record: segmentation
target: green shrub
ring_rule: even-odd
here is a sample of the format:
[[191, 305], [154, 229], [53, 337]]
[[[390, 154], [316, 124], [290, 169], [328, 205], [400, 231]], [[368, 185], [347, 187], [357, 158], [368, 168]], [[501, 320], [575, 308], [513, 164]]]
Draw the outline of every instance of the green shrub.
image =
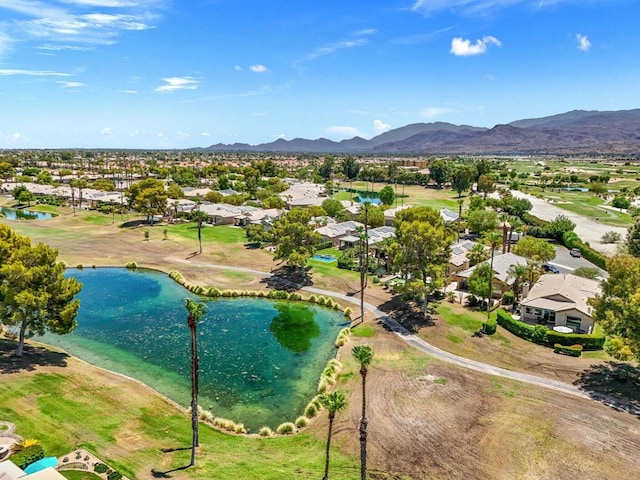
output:
[[515, 299], [515, 295], [513, 291], [507, 291], [503, 294], [502, 299], [502, 303], [506, 305], [511, 305], [513, 304]]
[[79, 270], [82, 270], [84, 268], [83, 265], [84, 264], [79, 264], [75, 267]]
[[348, 307], [344, 310], [344, 314], [345, 316], [350, 318], [353, 312], [353, 310], [349, 307]]
[[220, 290], [214, 287], [212, 287], [207, 290], [207, 296], [212, 297], [219, 297], [221, 292], [220, 291]]
[[304, 413], [304, 414], [307, 418], [311, 418], [315, 417], [318, 413], [318, 409], [314, 403], [310, 402], [306, 407]]
[[26, 468], [29, 465], [43, 458], [44, 458], [44, 451], [42, 446], [38, 444], [34, 444], [25, 448], [19, 452], [12, 455], [11, 458], [12, 462], [22, 469]]
[[264, 437], [272, 436], [273, 435], [273, 431], [269, 428], [270, 427], [264, 426], [258, 431], [258, 435]]
[[107, 465], [106, 465], [102, 463], [96, 463], [94, 466], [94, 471], [97, 473], [101, 474], [106, 473], [108, 469]]
[[533, 328], [533, 334], [531, 340], [535, 343], [543, 345], [547, 343], [547, 333], [548, 329], [547, 329], [546, 325], [535, 325]]
[[109, 473], [107, 478], [109, 479], [107, 480], [119, 480], [122, 478], [122, 474], [116, 471], [112, 471], [114, 472]]
[[307, 417], [305, 416], [299, 416], [295, 421], [295, 426], [299, 429], [306, 427], [309, 423], [309, 421]]
[[294, 423], [290, 422], [285, 422], [278, 426], [276, 432], [281, 435], [288, 435], [293, 434], [296, 430]]
[[534, 332], [534, 327], [522, 322], [516, 320], [507, 312], [503, 310], [499, 310], [497, 313], [497, 323], [512, 333], [518, 336], [527, 340], [532, 340]]
[[497, 327], [497, 322], [495, 318], [490, 318], [490, 319], [483, 323], [483, 332], [488, 335], [492, 335], [496, 333]]
[[344, 327], [339, 333], [336, 339], [335, 344], [338, 348], [342, 346], [348, 342], [351, 331], [349, 327]]
[[551, 330], [547, 330], [547, 343], [550, 345], [560, 344], [564, 346], [581, 345], [584, 350], [599, 350], [603, 348], [606, 339], [603, 335], [589, 334], [577, 334], [573, 333], [569, 334], [565, 334]]
[[318, 384], [317, 391], [318, 394], [324, 394], [328, 389], [330, 385], [330, 382], [324, 377], [322, 377], [319, 382]]
[[554, 346], [554, 352], [557, 353], [571, 356], [576, 357], [580, 357], [583, 349], [582, 345], [578, 345], [566, 346], [556, 343]]
[[127, 269], [136, 269], [138, 268], [137, 263], [132, 261], [127, 263], [126, 266]]

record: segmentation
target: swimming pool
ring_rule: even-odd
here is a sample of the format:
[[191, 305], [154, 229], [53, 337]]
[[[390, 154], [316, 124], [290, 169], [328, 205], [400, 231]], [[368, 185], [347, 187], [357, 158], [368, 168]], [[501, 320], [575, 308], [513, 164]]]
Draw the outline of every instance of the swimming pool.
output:
[[336, 261], [337, 259], [334, 255], [324, 254], [314, 254], [312, 258], [313, 260], [327, 263], [331, 263]]

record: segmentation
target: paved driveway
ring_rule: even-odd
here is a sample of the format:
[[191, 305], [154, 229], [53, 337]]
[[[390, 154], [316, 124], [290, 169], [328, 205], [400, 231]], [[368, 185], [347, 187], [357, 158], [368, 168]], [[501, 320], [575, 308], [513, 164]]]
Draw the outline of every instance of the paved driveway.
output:
[[608, 278], [608, 273], [582, 257], [577, 258], [571, 256], [568, 249], [561, 245], [555, 245], [556, 257], [549, 263], [557, 267], [561, 273], [572, 273], [576, 268], [584, 267], [597, 268], [600, 273], [600, 277], [604, 278]]

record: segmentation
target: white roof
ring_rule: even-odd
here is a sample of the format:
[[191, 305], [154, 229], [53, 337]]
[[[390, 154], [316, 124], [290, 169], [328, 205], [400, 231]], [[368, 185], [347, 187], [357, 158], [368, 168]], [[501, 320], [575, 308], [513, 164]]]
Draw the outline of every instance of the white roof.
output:
[[[527, 259], [513, 253], [507, 253], [499, 255], [494, 255], [493, 266], [494, 278], [506, 283], [509, 276], [508, 272], [510, 267], [513, 265], [527, 265]], [[490, 260], [486, 260], [462, 272], [455, 273], [457, 275], [466, 278], [470, 277], [473, 272], [479, 265], [485, 264], [490, 264]]]
[[315, 231], [324, 237], [331, 238], [336, 238], [351, 234], [356, 231], [360, 227], [365, 227], [362, 223], [354, 221], [345, 222], [330, 224], [315, 229]]

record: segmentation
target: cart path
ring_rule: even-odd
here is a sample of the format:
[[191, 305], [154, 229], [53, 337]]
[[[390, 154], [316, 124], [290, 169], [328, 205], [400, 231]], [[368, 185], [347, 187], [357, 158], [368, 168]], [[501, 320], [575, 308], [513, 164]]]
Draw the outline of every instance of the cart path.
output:
[[[589, 393], [576, 386], [555, 380], [515, 371], [458, 356], [434, 346], [410, 332], [389, 315], [365, 301], [364, 306], [367, 311], [372, 313], [392, 332], [408, 344], [442, 361], [489, 375], [497, 376], [531, 384], [585, 399], [594, 400], [620, 410], [624, 410], [635, 415], [640, 415], [640, 408], [630, 404], [622, 402], [612, 397], [595, 392]], [[310, 286], [303, 286], [271, 274], [271, 273], [248, 268], [209, 264], [205, 262], [194, 262], [187, 260], [175, 258], [170, 258], [171, 261], [195, 265], [220, 270], [225, 269], [254, 274], [263, 277], [273, 277], [296, 288], [312, 293], [339, 298], [344, 301], [359, 306], [360, 298]]]

